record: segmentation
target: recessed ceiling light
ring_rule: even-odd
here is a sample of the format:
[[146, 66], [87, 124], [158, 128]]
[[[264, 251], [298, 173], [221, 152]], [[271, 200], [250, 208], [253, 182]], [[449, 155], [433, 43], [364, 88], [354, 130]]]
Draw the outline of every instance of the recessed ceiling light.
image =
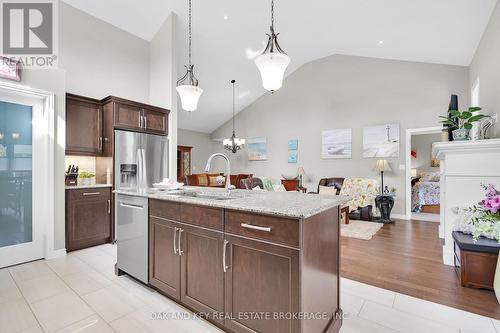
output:
[[228, 16], [226, 15], [222, 18], [224, 18], [224, 20], [228, 20]]
[[384, 44], [384, 42], [385, 41], [381, 40], [379, 42], [380, 45]]

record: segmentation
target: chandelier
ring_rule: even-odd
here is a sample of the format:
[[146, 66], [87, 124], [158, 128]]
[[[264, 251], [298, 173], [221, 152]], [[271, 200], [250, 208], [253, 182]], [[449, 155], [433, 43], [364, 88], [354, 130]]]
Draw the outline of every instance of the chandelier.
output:
[[263, 87], [269, 91], [274, 92], [282, 87], [283, 80], [285, 71], [291, 60], [290, 58], [283, 50], [280, 46], [277, 39], [278, 34], [275, 33], [274, 26], [274, 0], [271, 0], [271, 21], [270, 34], [268, 34], [268, 42], [266, 47], [262, 54], [255, 59], [255, 63], [259, 70], [261, 75]]
[[189, 0], [188, 31], [188, 65], [184, 67], [186, 68], [186, 72], [184, 76], [177, 81], [176, 88], [177, 91], [181, 100], [182, 108], [186, 111], [192, 112], [197, 109], [199, 99], [203, 91], [198, 85], [198, 79], [194, 75], [193, 71], [194, 67], [191, 62], [192, 26], [192, 11], [191, 0]]
[[224, 148], [230, 151], [235, 154], [237, 151], [244, 147], [245, 143], [245, 139], [236, 138], [235, 127], [235, 80], [231, 80], [232, 88], [232, 103], [233, 101], [232, 107], [233, 115], [232, 119], [233, 127], [232, 135], [229, 139], [224, 139], [223, 142]]

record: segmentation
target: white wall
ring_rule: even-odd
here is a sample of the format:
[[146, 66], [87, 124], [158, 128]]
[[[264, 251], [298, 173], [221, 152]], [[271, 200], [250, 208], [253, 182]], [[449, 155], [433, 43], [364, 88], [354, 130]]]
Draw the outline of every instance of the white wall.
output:
[[[479, 103], [486, 114], [500, 114], [500, 23], [500, 2], [498, 2], [493, 12], [489, 23], [483, 36], [470, 66], [470, 88], [472, 88], [478, 78], [480, 83]], [[493, 137], [500, 137], [500, 124], [496, 124], [493, 133]]]
[[[236, 119], [238, 136], [245, 138], [267, 136], [268, 160], [249, 162], [244, 151], [231, 157], [234, 172], [247, 172], [279, 179], [281, 174], [294, 174], [299, 166], [303, 166], [307, 174], [305, 181], [308, 190], [316, 189], [319, 179], [326, 177], [368, 177], [379, 179], [379, 174], [372, 171], [376, 159], [362, 159], [362, 127], [395, 122], [400, 123], [401, 137], [400, 157], [388, 159], [394, 172], [386, 174], [385, 184], [398, 190], [394, 213], [405, 214], [405, 171], [398, 168], [405, 163], [404, 149], [406, 128], [430, 127], [438, 125], [438, 116], [446, 114], [451, 93], [459, 94], [461, 106], [469, 106], [468, 68], [464, 67], [334, 55], [304, 65], [285, 80], [283, 88], [273, 95], [266, 94], [238, 114]], [[321, 130], [352, 127], [353, 143], [353, 158], [345, 160], [321, 160]], [[287, 140], [294, 138], [299, 139], [298, 164], [287, 164]], [[222, 138], [231, 135], [231, 122], [229, 121], [211, 134], [213, 138]]]
[[165, 21], [153, 38], [149, 46], [149, 103], [166, 108], [171, 110], [169, 118], [169, 147], [170, 151], [169, 172], [171, 179], [176, 179], [176, 171], [177, 127], [177, 99], [171, 97], [175, 95], [175, 86], [176, 74], [175, 55], [173, 51], [173, 47], [175, 42], [175, 27], [177, 20], [176, 15], [172, 13]]
[[60, 2], [59, 6], [60, 14], [59, 29], [60, 46], [59, 67], [66, 70], [66, 91], [69, 92], [99, 99], [112, 95], [147, 103], [149, 102], [149, 42], [137, 37], [64, 3]]
[[435, 171], [439, 171], [439, 167], [431, 167], [432, 149], [432, 143], [441, 141], [441, 133], [435, 134], [427, 134], [413, 135], [411, 138], [411, 149], [416, 150], [417, 154], [417, 159], [411, 159], [411, 168], [417, 168], [417, 173]]

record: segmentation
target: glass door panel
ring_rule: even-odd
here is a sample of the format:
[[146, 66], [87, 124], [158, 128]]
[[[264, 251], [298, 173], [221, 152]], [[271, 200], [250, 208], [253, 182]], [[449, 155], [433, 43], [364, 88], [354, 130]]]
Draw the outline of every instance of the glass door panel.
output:
[[33, 242], [32, 203], [32, 148], [33, 134], [32, 127], [33, 111], [31, 106], [0, 101], [0, 248], [26, 243]]

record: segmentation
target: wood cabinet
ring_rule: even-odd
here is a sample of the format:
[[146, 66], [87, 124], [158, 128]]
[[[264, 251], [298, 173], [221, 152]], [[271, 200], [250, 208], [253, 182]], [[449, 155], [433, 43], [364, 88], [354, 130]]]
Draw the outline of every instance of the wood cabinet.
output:
[[114, 128], [119, 129], [163, 135], [168, 135], [168, 118], [169, 110], [112, 96], [110, 96], [102, 100], [103, 105], [111, 105], [114, 112]]
[[103, 144], [103, 119], [101, 103], [97, 100], [71, 94], [66, 94], [66, 154], [71, 155], [89, 155], [93, 156], [102, 154]]
[[[340, 257], [339, 206], [305, 219], [257, 214], [205, 206], [150, 199], [150, 284], [166, 295], [196, 312], [214, 316], [207, 318], [227, 331], [238, 333], [293, 333], [338, 332], [342, 322], [339, 298], [340, 270]], [[313, 318], [297, 318], [303, 316], [320, 316]]]
[[111, 188], [90, 188], [86, 189], [66, 189], [66, 250], [71, 251], [107, 243], [110, 242], [111, 232]]
[[162, 135], [168, 135], [168, 120], [169, 110], [120, 98], [112, 96], [99, 100], [67, 93], [66, 98], [66, 155], [80, 155], [113, 157], [113, 137], [114, 129], [120, 129]]
[[[227, 267], [225, 277], [225, 311], [230, 319], [226, 320], [225, 326], [236, 333], [247, 333], [260, 332], [264, 333], [283, 332], [299, 332], [299, 320], [275, 319], [275, 314], [295, 314], [299, 312], [299, 251], [297, 250], [232, 236], [226, 235], [227, 247], [226, 259]], [[262, 312], [262, 316], [246, 316]]]
[[177, 224], [171, 221], [158, 218], [150, 217], [149, 224], [149, 244], [149, 278], [150, 284], [154, 286], [166, 294], [177, 300], [180, 300], [180, 262], [181, 258], [177, 252], [178, 250], [177, 244], [178, 238], [177, 234], [178, 228]]

